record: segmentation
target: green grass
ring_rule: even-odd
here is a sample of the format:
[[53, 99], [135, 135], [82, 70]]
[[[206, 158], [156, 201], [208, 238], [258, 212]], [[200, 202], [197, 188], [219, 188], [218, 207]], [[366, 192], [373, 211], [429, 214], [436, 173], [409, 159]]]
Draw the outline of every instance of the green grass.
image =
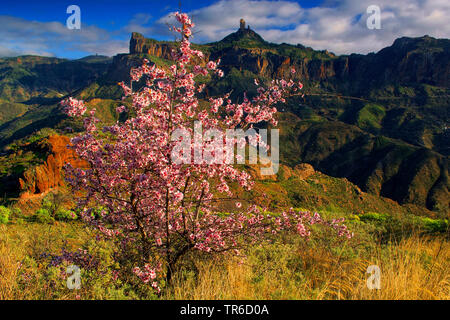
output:
[[375, 133], [379, 131], [382, 127], [382, 121], [386, 113], [384, 107], [379, 105], [373, 104], [368, 104], [358, 111], [357, 117], [356, 124], [361, 128], [370, 132]]

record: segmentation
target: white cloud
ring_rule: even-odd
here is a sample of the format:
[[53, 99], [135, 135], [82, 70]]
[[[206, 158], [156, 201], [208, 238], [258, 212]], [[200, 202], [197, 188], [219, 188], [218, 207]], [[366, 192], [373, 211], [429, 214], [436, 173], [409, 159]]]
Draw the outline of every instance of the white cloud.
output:
[[[219, 40], [238, 29], [240, 18], [244, 18], [251, 27], [268, 41], [279, 43], [284, 42], [295, 44], [299, 43], [320, 50], [326, 49], [338, 54], [359, 53], [366, 53], [379, 50], [392, 44], [396, 38], [404, 36], [414, 37], [428, 35], [440, 38], [450, 38], [450, 25], [447, 20], [450, 15], [450, 2], [446, 0], [327, 0], [320, 7], [306, 8], [301, 7], [301, 3], [288, 0], [279, 1], [257, 0], [219, 0], [210, 5], [189, 12], [196, 24], [194, 42], [205, 43]], [[145, 13], [135, 14], [126, 26], [114, 31], [108, 31], [94, 26], [82, 25], [82, 30], [69, 30], [62, 23], [31, 21], [9, 16], [0, 16], [0, 56], [23, 54], [59, 55], [63, 52], [75, 51], [111, 55], [128, 52], [128, 44], [129, 34], [134, 31], [142, 33], [146, 36], [156, 38], [163, 37], [172, 38], [167, 25], [174, 24], [173, 17], [167, 15], [153, 22], [151, 16]], [[381, 30], [369, 30], [366, 25], [367, 15], [366, 10], [369, 5], [378, 5], [381, 10]]]
[[[245, 0], [227, 1], [221, 0], [209, 6], [189, 12], [189, 14], [197, 25], [195, 29], [197, 36], [197, 41], [212, 41], [219, 40], [238, 28], [240, 18], [243, 18], [252, 29], [259, 30], [266, 30], [269, 28], [277, 28], [290, 26], [299, 22], [304, 12], [298, 3], [286, 1], [251, 1]], [[173, 24], [174, 21], [170, 14], [158, 20], [157, 23], [162, 26], [166, 24]]]
[[18, 54], [19, 53], [7, 47], [1, 46], [0, 47], [0, 57], [4, 57], [17, 56]]
[[32, 55], [53, 56], [58, 52], [72, 50], [79, 51], [83, 51], [91, 54], [96, 53], [104, 55], [114, 55], [120, 52], [128, 52], [128, 41], [122, 41], [111, 39], [111, 34], [106, 30], [93, 26], [82, 25], [81, 30], [69, 30], [64, 24], [57, 22], [45, 22], [31, 21], [20, 18], [8, 16], [0, 16], [0, 38], [2, 42], [0, 50], [0, 56], [8, 56], [32, 54]]
[[74, 49], [90, 53], [91, 54], [97, 54], [109, 56], [113, 56], [119, 53], [129, 53], [129, 40], [109, 40], [100, 44], [97, 42], [90, 42], [77, 44]]
[[[450, 38], [450, 25], [448, 21], [450, 14], [450, 2], [446, 0], [356, 0], [326, 1], [321, 7], [303, 8], [296, 2], [286, 1], [226, 0], [221, 0], [209, 6], [189, 12], [197, 26], [196, 42], [207, 42], [219, 40], [237, 29], [240, 18], [244, 18], [250, 26], [267, 40], [278, 43], [285, 42], [295, 44], [300, 43], [320, 50], [327, 49], [339, 54], [358, 53], [366, 53], [379, 50], [392, 44], [396, 38], [404, 36], [414, 37], [428, 35], [440, 38]], [[365, 24], [368, 17], [366, 10], [369, 5], [378, 5], [381, 10], [381, 30], [369, 30]], [[160, 25], [171, 19], [167, 16], [157, 21]]]

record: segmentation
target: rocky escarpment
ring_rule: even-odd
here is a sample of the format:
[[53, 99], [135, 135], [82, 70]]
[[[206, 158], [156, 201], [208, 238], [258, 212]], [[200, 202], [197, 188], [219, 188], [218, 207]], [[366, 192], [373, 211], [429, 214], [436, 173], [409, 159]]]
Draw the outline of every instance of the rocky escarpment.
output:
[[[324, 60], [307, 58], [301, 59], [297, 59], [278, 54], [276, 49], [266, 42], [258, 35], [253, 30], [245, 29], [232, 34], [225, 38], [222, 42], [199, 46], [205, 55], [205, 59], [217, 60], [221, 59], [221, 68], [227, 73], [233, 68], [240, 70], [248, 70], [260, 76], [275, 78], [289, 76], [292, 66], [296, 69], [298, 78], [317, 80], [323, 80], [334, 76], [336, 72], [333, 62]], [[138, 33], [133, 33], [130, 40], [130, 54], [147, 54], [159, 58], [170, 60], [172, 59], [171, 52], [174, 47], [174, 43], [162, 42], [151, 39], [147, 39], [142, 35]], [[247, 44], [256, 47], [241, 47], [239, 42], [248, 40]], [[258, 46], [257, 43], [261, 43], [262, 47]], [[345, 73], [345, 71], [337, 71], [340, 73]], [[330, 58], [335, 56], [329, 54]], [[336, 66], [340, 66], [339, 62]]]
[[51, 135], [45, 142], [45, 147], [47, 150], [48, 156], [43, 164], [33, 167], [23, 173], [23, 177], [19, 178], [20, 192], [20, 198], [25, 199], [32, 195], [45, 193], [53, 189], [64, 185], [63, 171], [62, 169], [65, 164], [70, 163], [72, 166], [81, 168], [86, 167], [86, 163], [78, 158], [73, 150], [67, 148], [71, 140], [67, 136]]
[[421, 84], [425, 84], [442, 87], [450, 87], [450, 40], [446, 39], [437, 39], [427, 36], [416, 38], [411, 38], [405, 37], [395, 40], [392, 46], [385, 48], [374, 54], [363, 55], [353, 54], [339, 59], [346, 61], [347, 67], [342, 75], [339, 79], [350, 83], [356, 87], [357, 91], [368, 91], [374, 87], [380, 87], [392, 84], [396, 85]]
[[130, 41], [130, 54], [148, 54], [159, 57], [165, 59], [171, 59], [171, 53], [174, 46], [173, 43], [159, 42], [155, 40], [146, 38], [140, 33], [133, 32]]
[[[296, 76], [304, 81], [330, 81], [335, 83], [338, 88], [344, 89], [353, 94], [367, 92], [375, 87], [381, 87], [390, 84], [416, 84], [421, 83], [444, 87], [450, 87], [450, 40], [444, 39], [437, 39], [427, 36], [416, 38], [401, 38], [396, 40], [393, 45], [378, 52], [366, 55], [353, 54], [346, 56], [337, 56], [326, 51], [316, 51], [299, 45], [295, 46], [283, 44], [279, 45], [268, 43], [261, 38], [257, 33], [249, 29], [241, 29], [228, 36], [221, 41], [201, 46], [202, 50], [213, 60], [221, 59], [221, 66], [226, 72], [233, 68], [240, 70], [248, 70], [258, 75], [273, 78], [289, 76], [292, 67], [296, 68]], [[171, 59], [171, 53], [172, 43], [147, 39], [138, 33], [133, 33], [130, 42], [130, 53], [135, 54], [145, 53], [164, 59]]]

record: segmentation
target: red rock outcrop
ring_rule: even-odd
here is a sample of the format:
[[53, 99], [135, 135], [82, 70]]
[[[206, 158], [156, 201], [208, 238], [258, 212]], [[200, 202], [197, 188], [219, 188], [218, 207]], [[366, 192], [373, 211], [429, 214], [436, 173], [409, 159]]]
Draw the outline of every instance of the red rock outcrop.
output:
[[67, 136], [52, 135], [46, 141], [48, 148], [49, 154], [44, 164], [37, 166], [28, 170], [24, 173], [23, 177], [19, 179], [21, 194], [20, 198], [26, 198], [32, 195], [44, 193], [50, 190], [64, 185], [63, 169], [62, 169], [65, 164], [70, 162], [76, 168], [86, 167], [87, 164], [76, 156], [75, 152], [67, 147], [71, 141]]

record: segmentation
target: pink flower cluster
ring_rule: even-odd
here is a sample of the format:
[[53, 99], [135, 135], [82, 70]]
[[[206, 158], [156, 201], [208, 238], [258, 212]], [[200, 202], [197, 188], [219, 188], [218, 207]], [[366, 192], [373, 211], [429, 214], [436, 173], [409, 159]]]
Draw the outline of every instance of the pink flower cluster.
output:
[[77, 100], [71, 97], [66, 100], [63, 100], [60, 105], [64, 107], [63, 111], [68, 115], [72, 117], [80, 117], [84, 115], [87, 109], [83, 101]]
[[145, 264], [143, 268], [135, 267], [132, 271], [145, 283], [150, 283], [153, 289], [158, 293], [162, 292], [161, 291], [160, 287], [157, 281], [156, 280], [157, 276], [157, 272], [156, 268], [152, 268], [149, 264]]

